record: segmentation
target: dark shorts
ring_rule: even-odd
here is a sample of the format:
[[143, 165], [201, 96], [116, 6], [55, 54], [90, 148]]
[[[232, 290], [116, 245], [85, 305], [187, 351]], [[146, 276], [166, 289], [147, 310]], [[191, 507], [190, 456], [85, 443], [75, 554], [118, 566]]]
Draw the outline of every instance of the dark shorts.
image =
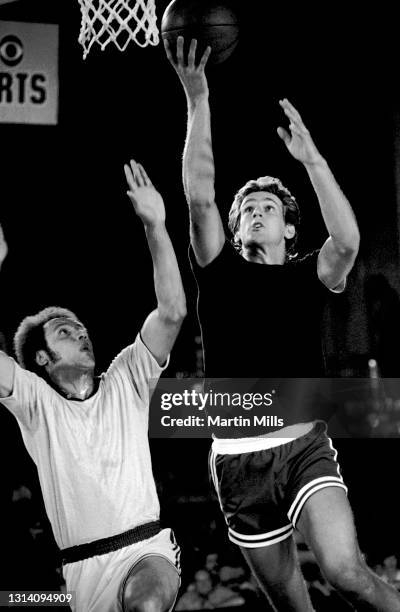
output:
[[326, 434], [326, 425], [319, 421], [309, 433], [290, 442], [265, 450], [235, 454], [218, 454], [212, 449], [210, 453], [210, 467], [211, 475], [228, 528], [229, 539], [240, 546], [251, 548], [267, 546], [277, 543], [291, 536], [302, 509], [309, 497], [322, 488], [331, 487], [340, 487], [347, 492], [336, 460], [337, 454], [330, 439]]

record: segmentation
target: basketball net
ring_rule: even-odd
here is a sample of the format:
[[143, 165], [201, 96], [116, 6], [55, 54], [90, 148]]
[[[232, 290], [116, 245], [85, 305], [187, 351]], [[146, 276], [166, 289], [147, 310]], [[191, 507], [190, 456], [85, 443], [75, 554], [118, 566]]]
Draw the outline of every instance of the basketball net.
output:
[[78, 39], [83, 48], [83, 58], [85, 59], [94, 43], [98, 43], [103, 51], [111, 41], [123, 52], [131, 40], [135, 41], [142, 48], [149, 44], [155, 46], [159, 41], [159, 35], [156, 21], [155, 0], [79, 0], [82, 16], [80, 33]]

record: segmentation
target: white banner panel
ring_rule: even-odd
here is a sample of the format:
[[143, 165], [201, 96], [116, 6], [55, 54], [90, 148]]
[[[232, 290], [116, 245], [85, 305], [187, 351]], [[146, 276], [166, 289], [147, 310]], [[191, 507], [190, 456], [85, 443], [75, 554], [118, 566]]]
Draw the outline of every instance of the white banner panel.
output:
[[58, 117], [58, 25], [48, 24], [0, 21], [0, 123], [23, 123], [56, 125]]

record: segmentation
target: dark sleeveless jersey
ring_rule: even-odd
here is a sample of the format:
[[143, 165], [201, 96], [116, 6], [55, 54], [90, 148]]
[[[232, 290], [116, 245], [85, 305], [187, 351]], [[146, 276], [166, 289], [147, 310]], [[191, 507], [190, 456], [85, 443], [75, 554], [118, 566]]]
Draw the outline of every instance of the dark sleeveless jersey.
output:
[[[312, 380], [309, 385], [305, 379], [317, 379], [324, 376], [324, 360], [321, 336], [321, 323], [324, 307], [331, 292], [320, 281], [317, 274], [317, 250], [302, 258], [289, 261], [283, 265], [265, 265], [246, 261], [227, 240], [221, 252], [209, 265], [202, 268], [197, 264], [192, 248], [190, 252], [191, 265], [198, 285], [198, 314], [202, 335], [206, 378], [251, 379], [275, 379], [264, 384], [252, 385], [252, 390], [268, 391], [271, 385], [284, 392], [286, 399], [284, 403], [285, 425], [325, 417], [316, 410], [315, 397], [311, 391]], [[264, 432], [280, 428], [268, 426]], [[229, 384], [221, 384], [224, 390], [228, 390]], [[246, 435], [245, 430], [239, 435]]]
[[227, 240], [221, 252], [208, 266], [202, 268], [197, 264], [192, 250], [190, 256], [192, 267], [199, 288], [198, 315], [202, 331], [206, 377], [319, 377], [324, 375], [324, 362], [321, 338], [321, 320], [325, 304], [330, 293], [317, 276], [317, 250], [301, 259], [290, 261], [283, 265], [265, 265], [246, 261]]

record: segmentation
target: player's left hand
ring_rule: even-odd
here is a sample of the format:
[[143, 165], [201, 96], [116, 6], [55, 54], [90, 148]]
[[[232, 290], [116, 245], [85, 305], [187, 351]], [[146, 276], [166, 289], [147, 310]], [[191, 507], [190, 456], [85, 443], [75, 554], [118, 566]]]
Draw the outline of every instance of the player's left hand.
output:
[[8, 251], [8, 246], [4, 236], [3, 230], [0, 224], [0, 268], [7, 255]]
[[282, 127], [277, 127], [277, 132], [284, 142], [288, 150], [294, 158], [306, 165], [312, 165], [320, 163], [324, 161], [312, 139], [309, 131], [304, 124], [299, 113], [291, 103], [286, 99], [278, 101], [280, 105], [290, 122], [289, 127], [290, 133]]
[[163, 200], [159, 192], [155, 189], [142, 165], [130, 159], [130, 164], [125, 164], [124, 167], [125, 174], [129, 189], [127, 193], [133, 205], [135, 211], [145, 225], [153, 227], [165, 223], [165, 209]]

